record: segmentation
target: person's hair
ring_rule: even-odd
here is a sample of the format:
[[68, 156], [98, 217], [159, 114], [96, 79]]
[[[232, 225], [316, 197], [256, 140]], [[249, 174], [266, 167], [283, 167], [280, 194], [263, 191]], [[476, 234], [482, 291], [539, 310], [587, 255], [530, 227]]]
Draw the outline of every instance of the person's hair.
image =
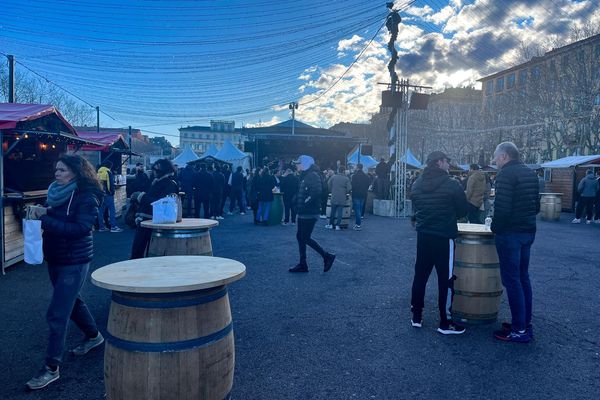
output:
[[344, 174], [345, 172], [345, 168], [342, 166], [340, 166], [337, 170], [338, 174]]
[[142, 166], [143, 168], [144, 164], [140, 162], [139, 162], [137, 163], [136, 164], [136, 168], [138, 166]]
[[236, 170], [238, 172], [244, 171], [243, 170], [242, 166], [238, 166]]
[[519, 151], [515, 144], [511, 142], [503, 142], [498, 145], [496, 149], [496, 153], [503, 153], [507, 154], [510, 159], [513, 160], [519, 160], [520, 156]]
[[153, 165], [153, 169], [157, 178], [160, 178], [170, 173], [175, 173], [176, 169], [170, 160], [164, 159], [158, 159]]
[[113, 165], [112, 161], [108, 160], [104, 160], [101, 165], [101, 166], [105, 167], [109, 169], [111, 169]]
[[86, 159], [78, 155], [69, 155], [65, 154], [60, 156], [57, 162], [61, 162], [67, 166], [74, 174], [79, 189], [88, 188], [93, 188], [101, 190], [102, 188], [93, 165]]
[[361, 170], [362, 172], [363, 168], [363, 164], [362, 163], [358, 163], [356, 166], [357, 171], [358, 170]]
[[473, 170], [479, 170], [480, 168], [481, 167], [477, 164], [473, 163], [474, 164], [470, 164], [470, 169]]

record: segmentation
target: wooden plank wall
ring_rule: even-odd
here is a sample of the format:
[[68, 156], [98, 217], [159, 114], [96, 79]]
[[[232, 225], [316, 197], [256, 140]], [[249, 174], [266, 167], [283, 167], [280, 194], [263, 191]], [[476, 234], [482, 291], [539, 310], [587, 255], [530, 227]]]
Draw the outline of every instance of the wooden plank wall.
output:
[[17, 259], [18, 262], [23, 255], [23, 248], [24, 244], [23, 242], [22, 223], [20, 219], [16, 218], [12, 206], [4, 206], [4, 231], [2, 237], [2, 244], [4, 247], [4, 258], [3, 262], [5, 263], [10, 260]]
[[573, 190], [573, 168], [562, 168], [560, 169], [552, 169], [551, 174], [551, 181], [545, 183], [545, 191], [551, 193], [563, 193], [562, 204], [562, 209], [565, 211], [573, 211], [573, 199], [574, 195]]

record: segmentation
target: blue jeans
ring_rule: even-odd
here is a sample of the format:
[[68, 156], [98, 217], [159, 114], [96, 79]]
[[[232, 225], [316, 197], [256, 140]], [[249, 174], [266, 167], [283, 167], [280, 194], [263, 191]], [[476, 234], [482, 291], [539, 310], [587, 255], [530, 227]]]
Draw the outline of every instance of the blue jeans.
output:
[[532, 317], [532, 290], [528, 272], [530, 256], [530, 250], [535, 238], [535, 233], [508, 233], [506, 234], [498, 234], [495, 239], [497, 252], [499, 257], [500, 267], [502, 282], [506, 290], [512, 317], [512, 324], [513, 330], [525, 330], [527, 325], [531, 323]]
[[97, 337], [98, 329], [94, 319], [81, 297], [80, 293], [87, 276], [90, 263], [74, 265], [48, 265], [49, 276], [54, 289], [51, 301], [46, 316], [50, 332], [46, 360], [46, 365], [58, 366], [62, 361], [68, 325], [70, 318], [88, 338]]
[[332, 204], [331, 207], [330, 215], [329, 224], [333, 226], [334, 224], [334, 218], [336, 221], [338, 226], [342, 225], [341, 224], [343, 213], [344, 205]]
[[361, 224], [361, 218], [364, 208], [365, 203], [365, 199], [355, 198], [353, 198], [353, 208], [355, 215], [355, 224], [360, 226]]
[[270, 201], [259, 201], [258, 209], [257, 214], [257, 220], [263, 222], [267, 222], [269, 218], [271, 203]]
[[104, 220], [104, 214], [106, 209], [108, 209], [110, 227], [113, 228], [117, 227], [115, 217], [116, 213], [114, 197], [113, 195], [107, 195], [105, 194], [101, 205], [99, 211], [98, 217], [98, 221], [99, 229], [105, 229]]

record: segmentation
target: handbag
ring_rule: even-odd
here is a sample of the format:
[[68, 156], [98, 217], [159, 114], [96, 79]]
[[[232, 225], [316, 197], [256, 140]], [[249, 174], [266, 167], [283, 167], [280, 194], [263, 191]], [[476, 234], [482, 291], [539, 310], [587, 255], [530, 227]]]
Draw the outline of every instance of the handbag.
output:
[[157, 224], [165, 224], [176, 223], [177, 221], [178, 208], [176, 199], [172, 196], [168, 196], [151, 203], [153, 210], [152, 223]]
[[43, 252], [43, 244], [41, 222], [40, 220], [36, 220], [30, 219], [31, 208], [27, 208], [26, 218], [22, 220], [23, 225], [24, 247], [24, 261], [29, 264], [34, 265], [42, 264], [44, 259]]

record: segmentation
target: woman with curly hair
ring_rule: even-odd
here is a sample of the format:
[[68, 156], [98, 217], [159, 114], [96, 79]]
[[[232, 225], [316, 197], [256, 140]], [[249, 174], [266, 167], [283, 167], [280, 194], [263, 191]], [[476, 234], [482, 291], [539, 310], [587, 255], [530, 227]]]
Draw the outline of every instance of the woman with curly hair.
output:
[[31, 218], [41, 220], [43, 232], [43, 250], [53, 291], [52, 297], [47, 313], [47, 320], [50, 332], [44, 368], [26, 384], [30, 390], [40, 389], [59, 379], [59, 366], [62, 361], [69, 320], [70, 318], [85, 335], [85, 339], [70, 352], [75, 355], [83, 355], [103, 343], [104, 339], [98, 329], [96, 323], [81, 296], [81, 290], [86, 279], [93, 254], [93, 245], [92, 228], [97, 217], [102, 191], [93, 166], [79, 155], [62, 155], [57, 162], [55, 169], [55, 180], [49, 187], [46, 207], [33, 207], [30, 213]]

